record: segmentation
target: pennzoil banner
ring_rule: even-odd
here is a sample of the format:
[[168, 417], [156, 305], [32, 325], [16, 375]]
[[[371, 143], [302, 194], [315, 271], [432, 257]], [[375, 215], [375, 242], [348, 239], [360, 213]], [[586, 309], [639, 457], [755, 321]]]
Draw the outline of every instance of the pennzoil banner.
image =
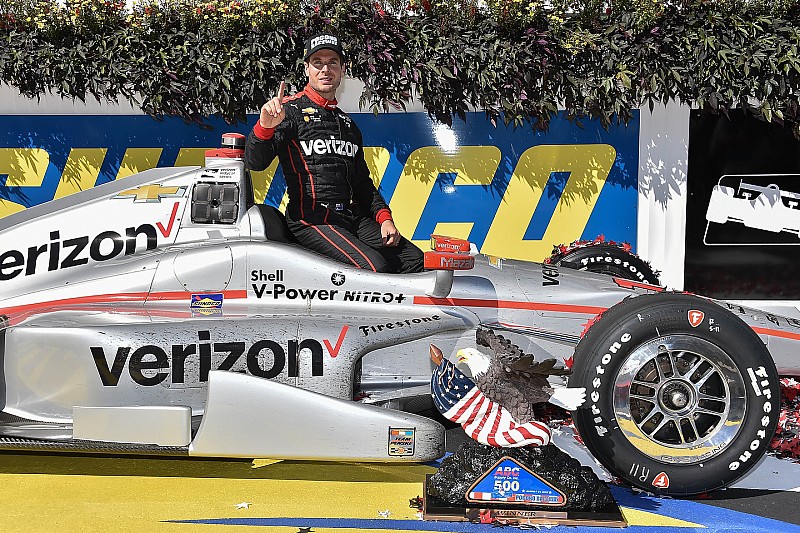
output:
[[[636, 237], [639, 122], [638, 113], [630, 124], [605, 130], [595, 121], [584, 121], [580, 126], [561, 118], [553, 120], [548, 133], [536, 132], [529, 126], [515, 128], [491, 125], [480, 112], [469, 114], [466, 123], [456, 119], [452, 128], [433, 124], [424, 112], [388, 114], [355, 113], [351, 115], [364, 133], [365, 156], [374, 180], [391, 207], [398, 229], [425, 250], [432, 232], [472, 240], [481, 252], [502, 257], [540, 261], [551, 254], [553, 245], [603, 235], [606, 239], [635, 244]], [[220, 120], [211, 121], [212, 129], [204, 130], [176, 119], [158, 121], [139, 115], [0, 115], [0, 216], [158, 166], [203, 165], [205, 149], [218, 147], [221, 134], [230, 131], [249, 132], [257, 117], [251, 116], [248, 123], [230, 127]], [[284, 179], [276, 160], [268, 170], [253, 175], [256, 200], [278, 206], [286, 202]]]
[[685, 289], [712, 297], [726, 299], [769, 299], [800, 300], [800, 278], [796, 273], [800, 251], [800, 143], [789, 130], [777, 125], [764, 123], [737, 110], [730, 112], [730, 118], [693, 110], [690, 115], [690, 129], [687, 186], [686, 254]]

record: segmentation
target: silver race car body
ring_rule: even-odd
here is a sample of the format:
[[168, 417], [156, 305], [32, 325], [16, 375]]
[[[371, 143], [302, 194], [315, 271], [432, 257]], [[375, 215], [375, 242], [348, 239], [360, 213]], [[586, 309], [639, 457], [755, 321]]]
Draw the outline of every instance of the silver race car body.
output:
[[[432, 367], [427, 346], [434, 342], [446, 355], [475, 344], [475, 330], [480, 324], [501, 331], [530, 354], [570, 361], [583, 334], [596, 318], [628, 297], [660, 293], [659, 288], [610, 276], [532, 263], [448, 251], [447, 244], [426, 258], [430, 271], [408, 275], [380, 274], [352, 268], [289, 243], [267, 240], [271, 212], [248, 201], [248, 186], [240, 158], [211, 157], [204, 168], [158, 168], [35, 207], [0, 220], [0, 292], [5, 325], [2, 334], [2, 447], [14, 449], [65, 449], [322, 460], [427, 461], [443, 455], [444, 429], [437, 421], [408, 412], [427, 401]], [[800, 324], [796, 320], [718, 302], [751, 327], [766, 345], [780, 373], [800, 376]]]

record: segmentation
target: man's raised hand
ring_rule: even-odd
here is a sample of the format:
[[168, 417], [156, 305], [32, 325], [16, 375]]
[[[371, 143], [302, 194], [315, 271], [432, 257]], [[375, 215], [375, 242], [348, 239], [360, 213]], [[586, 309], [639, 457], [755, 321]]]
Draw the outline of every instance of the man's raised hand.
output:
[[265, 103], [261, 108], [259, 121], [261, 126], [268, 129], [273, 129], [279, 125], [285, 118], [285, 113], [282, 102], [285, 88], [285, 82], [282, 81], [279, 88], [278, 95]]

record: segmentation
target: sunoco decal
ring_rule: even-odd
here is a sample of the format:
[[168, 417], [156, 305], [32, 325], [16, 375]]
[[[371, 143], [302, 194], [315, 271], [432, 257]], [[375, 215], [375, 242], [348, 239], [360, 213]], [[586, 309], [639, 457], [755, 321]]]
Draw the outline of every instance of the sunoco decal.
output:
[[221, 309], [223, 304], [223, 294], [219, 293], [213, 293], [209, 294], [192, 294], [190, 305], [190, 309]]

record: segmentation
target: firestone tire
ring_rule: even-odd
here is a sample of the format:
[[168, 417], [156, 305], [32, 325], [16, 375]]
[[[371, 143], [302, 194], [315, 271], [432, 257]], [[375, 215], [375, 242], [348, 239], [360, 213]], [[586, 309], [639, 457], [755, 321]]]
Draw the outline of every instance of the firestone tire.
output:
[[658, 275], [649, 264], [634, 254], [615, 245], [602, 243], [603, 244], [592, 244], [567, 251], [565, 255], [558, 257], [555, 263], [561, 265], [571, 267], [590, 272], [608, 274], [638, 282], [660, 285], [660, 281]]
[[590, 452], [617, 477], [646, 491], [673, 496], [692, 495], [726, 487], [745, 475], [765, 453], [777, 426], [780, 410], [779, 378], [772, 358], [758, 335], [738, 318], [718, 304], [687, 294], [661, 293], [627, 299], [611, 308], [592, 324], [576, 348], [570, 386], [587, 387], [587, 401], [573, 416], [578, 431]]

